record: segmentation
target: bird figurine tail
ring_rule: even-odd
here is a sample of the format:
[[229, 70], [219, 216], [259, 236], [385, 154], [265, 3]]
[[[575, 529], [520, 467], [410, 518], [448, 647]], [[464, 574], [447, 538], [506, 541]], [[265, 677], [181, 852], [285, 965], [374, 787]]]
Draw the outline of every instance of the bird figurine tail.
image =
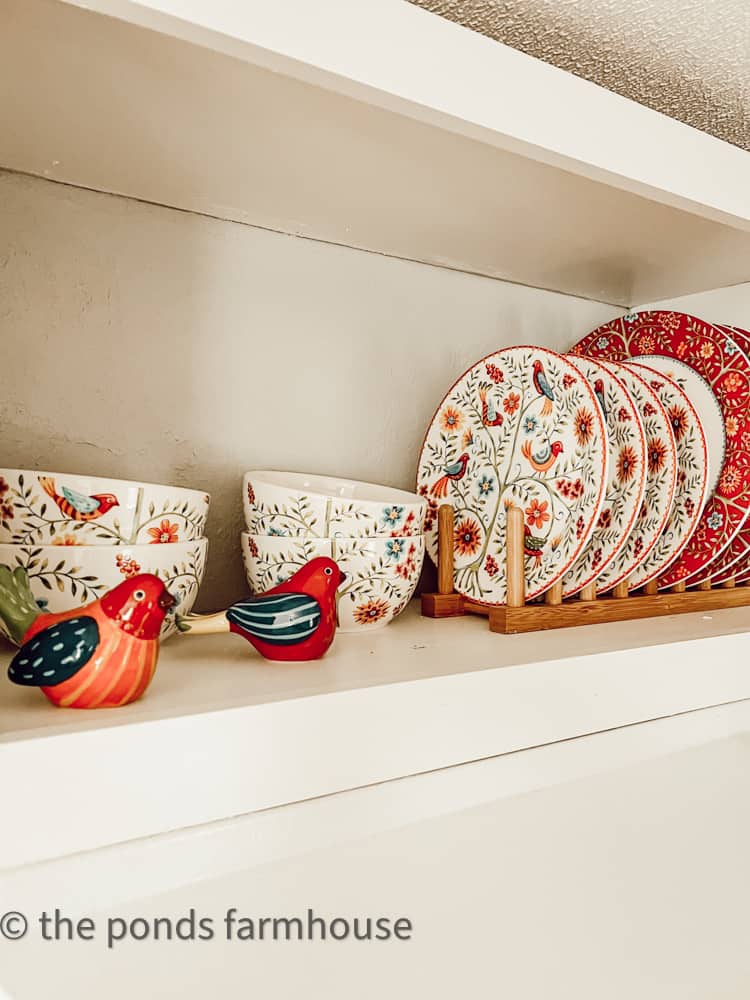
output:
[[0, 565], [0, 617], [10, 638], [16, 645], [20, 645], [27, 632], [42, 612], [32, 593], [27, 572], [23, 567], [19, 566], [12, 570], [8, 565]]

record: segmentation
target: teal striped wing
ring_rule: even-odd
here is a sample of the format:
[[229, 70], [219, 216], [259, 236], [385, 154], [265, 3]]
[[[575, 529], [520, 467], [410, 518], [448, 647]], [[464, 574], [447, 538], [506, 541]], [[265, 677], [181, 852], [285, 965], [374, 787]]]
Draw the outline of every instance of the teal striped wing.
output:
[[275, 595], [260, 595], [237, 603], [227, 611], [226, 617], [235, 629], [273, 645], [282, 646], [295, 645], [312, 636], [320, 624], [322, 615], [320, 606], [314, 598], [303, 594], [290, 593]]
[[12, 660], [8, 669], [8, 678], [18, 685], [51, 687], [61, 683], [73, 676], [88, 662], [98, 647], [100, 635], [96, 621], [87, 615], [52, 624], [34, 636], [21, 647]]
[[73, 507], [78, 512], [82, 514], [91, 514], [99, 508], [100, 504], [99, 500], [87, 496], [62, 485], [61, 492], [63, 496]]

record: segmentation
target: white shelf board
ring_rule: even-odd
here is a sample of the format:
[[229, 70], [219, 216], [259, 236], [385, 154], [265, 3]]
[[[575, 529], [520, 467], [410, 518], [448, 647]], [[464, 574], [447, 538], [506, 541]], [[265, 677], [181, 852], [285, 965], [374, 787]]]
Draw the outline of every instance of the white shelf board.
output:
[[205, 879], [231, 875], [261, 865], [288, 859], [496, 801], [520, 796], [680, 753], [689, 749], [731, 739], [745, 741], [750, 730], [750, 699], [556, 743], [286, 805], [217, 822], [12, 869], [0, 869], [0, 895], [29, 912], [41, 911], [48, 902], [50, 884], [55, 886], [55, 905], [65, 912], [86, 913], [105, 906], [114, 909], [139, 898], [155, 896]]
[[492, 635], [481, 620], [426, 621], [413, 606], [395, 624], [371, 636], [341, 635], [320, 663], [282, 666], [262, 662], [239, 637], [177, 637], [165, 645], [155, 681], [143, 702], [124, 709], [89, 713], [55, 709], [36, 691], [0, 685], [0, 765], [4, 813], [16, 819], [0, 828], [1, 866], [10, 867], [230, 817], [288, 803], [713, 705], [750, 698], [748, 615], [745, 609], [618, 624], [511, 637]]
[[0, 105], [0, 165], [56, 180], [305, 236], [626, 305], [735, 283], [750, 279], [750, 154], [399, 0], [248, 0], [240, 5], [232, 0], [94, 0], [78, 4], [48, 0], [5, 0], [0, 35], [0, 86], [14, 98]]
[[[236, 997], [252, 992], [274, 1000], [302, 996], [372, 1000], [383, 996], [532, 1000], [634, 1000], [746, 1000], [750, 978], [747, 938], [747, 844], [750, 833], [748, 713], [720, 709], [656, 723], [400, 783], [404, 788], [367, 789], [345, 804], [339, 796], [243, 821], [231, 847], [206, 829], [189, 833], [175, 857], [163, 849], [164, 869], [146, 855], [153, 843], [111, 850], [109, 873], [91, 856], [0, 879], [2, 899], [31, 918], [26, 939], [1, 945], [0, 983], [15, 1000], [101, 998], [130, 1000], [135, 996], [173, 998]], [[414, 938], [409, 943], [316, 942], [225, 941], [223, 919], [230, 907], [251, 918], [304, 916], [310, 907], [319, 917], [405, 915], [413, 922]], [[183, 918], [191, 909], [214, 922], [213, 942], [125, 941], [106, 948], [106, 918]], [[34, 916], [57, 905], [70, 918], [93, 917], [98, 931], [95, 942], [42, 943]]]

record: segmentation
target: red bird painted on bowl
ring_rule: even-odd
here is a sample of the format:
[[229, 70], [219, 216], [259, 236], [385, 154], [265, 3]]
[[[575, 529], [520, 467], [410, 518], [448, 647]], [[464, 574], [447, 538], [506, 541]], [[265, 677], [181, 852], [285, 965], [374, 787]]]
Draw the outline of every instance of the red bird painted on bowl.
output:
[[119, 707], [138, 700], [149, 686], [157, 665], [160, 632], [166, 613], [176, 603], [160, 579], [153, 574], [140, 574], [120, 584], [99, 599], [83, 607], [59, 614], [39, 614], [24, 633], [22, 645], [11, 662], [8, 671], [9, 680], [19, 685], [39, 687], [48, 699], [60, 707], [81, 708]]
[[119, 502], [115, 494], [96, 494], [89, 496], [62, 486], [60, 495], [57, 493], [54, 481], [47, 477], [40, 477], [39, 482], [42, 488], [58, 507], [65, 517], [75, 521], [85, 522], [96, 520], [115, 506], [119, 506]]

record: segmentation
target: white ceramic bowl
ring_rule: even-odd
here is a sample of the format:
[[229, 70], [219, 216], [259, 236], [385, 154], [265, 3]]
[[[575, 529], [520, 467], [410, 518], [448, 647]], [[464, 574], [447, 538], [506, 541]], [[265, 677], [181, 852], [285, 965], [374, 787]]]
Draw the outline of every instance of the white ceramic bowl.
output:
[[418, 495], [389, 487], [337, 478], [297, 473], [265, 471], [252, 471], [245, 474], [243, 485], [243, 498], [246, 527], [250, 533], [300, 537], [369, 537], [422, 534], [426, 501]]
[[204, 572], [208, 541], [204, 538], [188, 542], [180, 542], [167, 545], [153, 544], [115, 547], [72, 545], [26, 546], [0, 544], [0, 565], [4, 564], [13, 569], [20, 565], [27, 570], [33, 595], [44, 609], [51, 612], [71, 610], [99, 598], [123, 580], [140, 573], [153, 573], [162, 579], [178, 602], [167, 616], [162, 632], [162, 639], [175, 631], [175, 614], [186, 615], [192, 610]]
[[59, 473], [0, 468], [0, 542], [42, 546], [66, 537], [80, 544], [105, 546], [160, 542], [190, 541], [203, 536], [210, 499], [209, 495], [200, 491], [171, 486]]
[[421, 572], [425, 549], [424, 536], [381, 538], [326, 539], [279, 537], [242, 532], [241, 545], [247, 580], [252, 593], [262, 593], [283, 582], [313, 557], [322, 556], [333, 558], [347, 577], [338, 591], [337, 601], [339, 628], [344, 632], [370, 632], [391, 622], [404, 608], [413, 595]]

